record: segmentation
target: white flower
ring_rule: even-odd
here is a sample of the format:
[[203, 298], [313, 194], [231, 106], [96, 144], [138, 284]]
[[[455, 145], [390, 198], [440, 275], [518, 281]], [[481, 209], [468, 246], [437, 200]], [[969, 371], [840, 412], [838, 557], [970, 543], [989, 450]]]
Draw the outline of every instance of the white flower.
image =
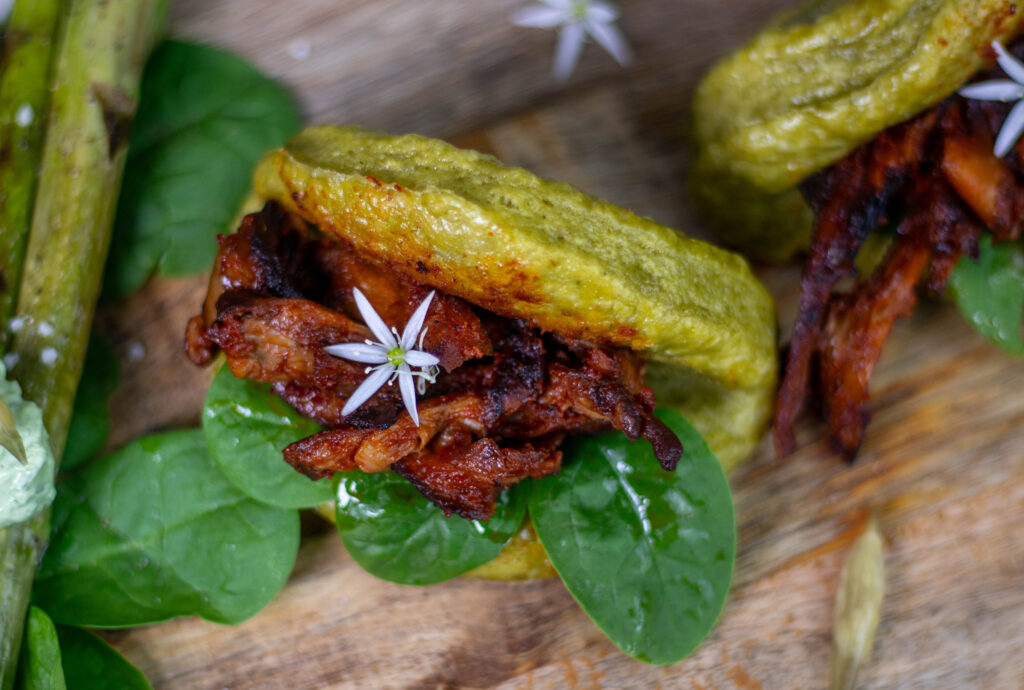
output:
[[534, 28], [548, 28], [561, 27], [553, 71], [554, 77], [560, 81], [567, 80], [575, 68], [583, 45], [588, 34], [612, 56], [623, 67], [631, 61], [631, 52], [623, 36], [614, 25], [619, 16], [618, 10], [609, 3], [596, 0], [540, 0], [541, 4], [522, 9], [512, 16], [512, 22], [519, 26]]
[[1009, 102], [1017, 101], [1007, 117], [997, 137], [993, 151], [997, 157], [1003, 157], [1008, 153], [1024, 131], [1024, 65], [1007, 51], [999, 42], [992, 42], [992, 47], [998, 55], [998, 63], [1011, 79], [1005, 80], [993, 80], [969, 85], [958, 91], [961, 96], [972, 99]]
[[[367, 340], [363, 343], [346, 343], [327, 346], [325, 350], [334, 356], [358, 362], [377, 365], [366, 369], [369, 375], [352, 394], [343, 408], [342, 414], [347, 415], [356, 410], [386, 383], [392, 383], [397, 377], [404, 404], [415, 424], [419, 424], [416, 402], [416, 387], [413, 382], [413, 377], [420, 377], [419, 392], [424, 394], [426, 382], [434, 382], [438, 357], [418, 349], [413, 349], [418, 343], [422, 348], [422, 327], [431, 301], [435, 294], [433, 290], [413, 313], [400, 336], [394, 326], [390, 330], [359, 289], [354, 287], [353, 292], [361, 317], [380, 342]], [[413, 371], [411, 367], [418, 367], [421, 371]]]

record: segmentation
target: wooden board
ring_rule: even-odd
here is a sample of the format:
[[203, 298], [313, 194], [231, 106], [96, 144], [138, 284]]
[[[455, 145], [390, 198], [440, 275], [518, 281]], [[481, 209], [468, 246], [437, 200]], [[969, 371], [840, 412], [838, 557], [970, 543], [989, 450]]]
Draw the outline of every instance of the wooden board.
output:
[[[353, 563], [330, 528], [311, 520], [288, 588], [265, 610], [241, 626], [225, 627], [191, 619], [107, 635], [159, 688], [468, 687], [547, 688], [798, 688], [826, 686], [833, 597], [848, 547], [872, 511], [878, 513], [885, 538], [888, 590], [874, 652], [861, 677], [864, 688], [1016, 688], [1024, 677], [1024, 392], [1024, 364], [981, 342], [948, 304], [929, 303], [896, 328], [873, 382], [872, 423], [858, 464], [849, 466], [830, 454], [815, 420], [802, 423], [797, 453], [779, 463], [766, 445], [731, 477], [738, 507], [740, 550], [732, 596], [716, 632], [690, 659], [668, 668], [651, 667], [625, 657], [593, 626], [557, 580], [514, 584], [459, 580], [423, 589], [375, 581]], [[623, 26], [638, 59], [624, 71], [594, 45], [588, 45], [576, 75], [564, 86], [549, 79], [554, 33], [513, 27], [507, 16], [528, 0], [315, 1], [181, 0], [171, 4], [172, 34], [215, 43], [241, 53], [296, 89], [311, 122], [344, 122], [445, 137], [579, 187], [695, 235], [703, 232], [685, 194], [688, 104], [697, 80], [713, 59], [736, 47], [787, 0], [640, 0], [623, 2]], [[149, 431], [196, 424], [209, 373], [190, 366], [180, 347], [186, 319], [198, 309], [206, 278], [152, 282], [127, 303], [105, 307], [97, 323], [116, 341], [126, 376], [114, 399], [113, 446]], [[798, 267], [758, 268], [779, 303], [784, 333], [793, 317]]]

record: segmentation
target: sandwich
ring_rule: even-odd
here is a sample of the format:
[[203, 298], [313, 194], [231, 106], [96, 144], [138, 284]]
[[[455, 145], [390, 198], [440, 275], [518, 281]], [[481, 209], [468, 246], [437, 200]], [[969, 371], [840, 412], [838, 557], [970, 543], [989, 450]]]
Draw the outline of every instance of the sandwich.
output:
[[[262, 209], [243, 217], [237, 232], [222, 237], [202, 312], [189, 321], [185, 345], [192, 362], [205, 366], [221, 353], [230, 374], [268, 388], [320, 429], [279, 448], [283, 477], [262, 482], [278, 486], [298, 480], [284, 462], [312, 480], [335, 482], [333, 513], [346, 548], [359, 565], [378, 577], [408, 584], [428, 584], [466, 573], [504, 580], [550, 575], [553, 567], [586, 611], [621, 649], [642, 660], [669, 664], [687, 655], [713, 626], [729, 588], [737, 536], [725, 470], [750, 454], [767, 426], [776, 381], [775, 316], [772, 300], [741, 257], [479, 153], [415, 135], [393, 136], [352, 127], [314, 127], [266, 155], [253, 176]], [[240, 401], [233, 412], [240, 436], [253, 407]], [[213, 384], [223, 392], [236, 380], [221, 370]], [[204, 429], [217, 414], [207, 401]]]
[[[716, 64], [699, 86], [694, 107], [696, 152], [692, 183], [696, 199], [726, 241], [763, 260], [780, 260], [807, 250], [797, 316], [777, 401], [774, 432], [777, 455], [783, 456], [795, 449], [793, 423], [816, 385], [836, 450], [854, 458], [864, 438], [870, 375], [895, 320], [913, 311], [919, 289], [936, 296], [961, 266], [996, 245], [1016, 252], [1024, 222], [1024, 144], [1016, 137], [1024, 124], [1024, 106], [1014, 107], [1024, 94], [1024, 40], [1020, 39], [1024, 18], [1012, 1], [848, 0], [810, 3], [777, 18], [745, 47]], [[851, 289], [839, 290], [843, 279], [859, 272]], [[1019, 333], [1019, 313], [1010, 329]]]
[[[617, 429], [632, 439], [646, 439], [664, 469], [673, 469], [683, 451], [677, 438], [652, 414], [656, 401], [676, 408], [699, 428], [727, 466], [748, 455], [764, 427], [775, 374], [773, 305], [769, 297], [739, 257], [522, 170], [503, 166], [493, 158], [418, 136], [389, 136], [356, 128], [320, 127], [307, 130], [260, 162], [254, 188], [267, 203], [260, 212], [245, 217], [238, 232], [223, 237], [203, 311], [188, 324], [187, 350], [194, 363], [206, 364], [221, 350], [234, 376], [272, 384], [275, 394], [328, 429], [284, 448], [284, 459], [312, 479], [352, 470], [398, 472], [445, 512], [483, 521], [492, 516], [500, 490], [525, 479], [559, 471], [559, 443], [567, 436]], [[400, 385], [378, 385], [360, 404], [347, 406], [367, 379], [385, 381], [390, 377]], [[341, 355], [346, 343], [367, 349]], [[413, 332], [397, 333], [416, 316]], [[658, 372], [647, 386], [645, 367]], [[374, 358], [374, 343], [387, 347]]]

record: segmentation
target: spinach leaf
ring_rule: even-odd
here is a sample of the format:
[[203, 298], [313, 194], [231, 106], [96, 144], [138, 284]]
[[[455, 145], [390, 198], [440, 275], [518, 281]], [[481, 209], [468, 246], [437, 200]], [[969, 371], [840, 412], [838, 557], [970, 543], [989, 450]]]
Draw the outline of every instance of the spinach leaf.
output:
[[301, 126], [300, 113], [290, 92], [237, 57], [212, 48], [176, 41], [165, 41], [151, 56], [142, 79], [139, 110], [136, 115], [103, 288], [107, 297], [123, 297], [138, 287], [156, 270], [165, 275], [179, 276], [208, 270], [217, 249], [214, 234], [231, 230], [228, 226], [238, 212], [250, 188], [250, 176], [256, 162], [269, 149], [280, 145]]
[[674, 474], [660, 468], [648, 443], [631, 443], [621, 434], [575, 439], [565, 448], [562, 473], [533, 483], [528, 505], [532, 521], [554, 567], [583, 609], [617, 646], [639, 660], [661, 664], [676, 662], [691, 652], [711, 630], [722, 609], [731, 582], [736, 546], [735, 516], [728, 483], [720, 465], [696, 430], [676, 412], [664, 411], [657, 414], [682, 440], [685, 452]]
[[63, 671], [68, 684], [74, 690], [150, 690], [151, 686], [143, 674], [112, 647], [95, 635], [79, 628], [57, 625], [57, 631], [61, 650]]
[[77, 690], [149, 690], [151, 687], [144, 675], [115, 650], [93, 634], [77, 628], [54, 624], [48, 615], [39, 607], [30, 606], [18, 671], [17, 689], [22, 690], [64, 690], [67, 686]]
[[215, 622], [235, 623], [254, 615], [283, 587], [295, 559], [299, 538], [298, 513], [258, 503], [238, 490], [223, 477], [209, 457], [201, 430], [189, 430], [147, 436], [84, 468], [59, 486], [53, 509], [53, 535], [37, 576], [33, 598], [60, 623], [93, 627], [118, 627], [151, 623], [187, 615], [198, 615]]
[[960, 259], [950, 279], [950, 287], [955, 300], [965, 318], [984, 337], [997, 346], [1014, 355], [1024, 355], [1024, 343], [1021, 338], [1021, 322], [1024, 311], [1024, 246], [1019, 242], [1006, 242], [994, 245], [990, 236], [984, 235], [979, 244], [979, 255], [976, 261], [966, 256]]
[[61, 662], [61, 652], [56, 629], [52, 621], [45, 612], [34, 606], [30, 606], [23, 636], [17, 674], [16, 687], [20, 690], [65, 690], [66, 684]]
[[378, 578], [404, 584], [431, 584], [453, 578], [493, 559], [517, 531], [525, 513], [523, 492], [514, 487], [502, 493], [497, 512], [488, 522], [468, 521], [456, 515], [448, 517], [419, 493], [407, 480], [392, 472], [372, 473], [350, 472], [338, 475], [337, 526], [347, 550], [361, 567]]
[[76, 393], [67, 441], [61, 465], [62, 470], [72, 469], [91, 459], [102, 450], [108, 436], [111, 423], [108, 402], [110, 395], [116, 390], [120, 377], [120, 365], [115, 351], [107, 340], [93, 331], [90, 339], [81, 379]]
[[288, 508], [304, 508], [330, 501], [334, 498], [333, 484], [328, 480], [314, 482], [294, 469], [284, 461], [281, 451], [286, 445], [322, 430], [317, 423], [301, 416], [282, 400], [270, 392], [268, 385], [237, 378], [223, 365], [214, 378], [205, 401], [202, 417], [203, 429], [211, 456], [228, 480], [248, 495], [265, 503]]

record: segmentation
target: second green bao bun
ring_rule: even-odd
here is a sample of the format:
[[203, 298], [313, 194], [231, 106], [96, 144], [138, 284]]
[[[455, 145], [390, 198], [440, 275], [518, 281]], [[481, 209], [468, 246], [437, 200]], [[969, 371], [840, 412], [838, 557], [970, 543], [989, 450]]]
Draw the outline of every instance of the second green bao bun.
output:
[[698, 87], [694, 108], [695, 158], [692, 181], [693, 191], [708, 221], [726, 242], [762, 260], [783, 260], [809, 244], [812, 217], [796, 186], [808, 175], [828, 167], [882, 131], [913, 116], [944, 99], [990, 61], [990, 42], [1014, 36], [1024, 25], [1024, 12], [1006, 0], [816, 0], [778, 17], [751, 42], [716, 65]]

